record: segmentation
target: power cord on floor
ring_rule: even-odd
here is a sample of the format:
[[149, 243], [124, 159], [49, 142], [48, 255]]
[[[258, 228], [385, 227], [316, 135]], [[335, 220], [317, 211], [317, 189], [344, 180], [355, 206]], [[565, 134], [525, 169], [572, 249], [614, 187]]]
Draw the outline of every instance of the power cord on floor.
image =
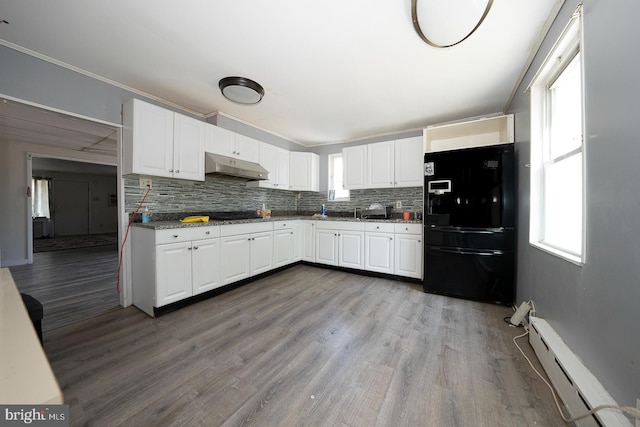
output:
[[527, 356], [519, 345], [516, 340], [526, 336], [530, 333], [527, 329], [524, 333], [513, 338], [513, 341], [515, 345], [527, 361], [531, 368], [546, 385], [550, 390], [559, 413], [563, 420], [568, 423], [576, 421], [587, 417], [603, 409], [615, 409], [634, 417], [640, 419], [640, 410], [632, 407], [613, 405], [600, 405], [581, 415], [571, 418], [566, 418], [561, 408], [555, 391], [551, 385], [534, 366], [530, 359]]
[[118, 267], [117, 274], [116, 292], [119, 294], [120, 292], [120, 276], [121, 270], [122, 260], [124, 249], [125, 244], [128, 236], [128, 233], [132, 223], [143, 204], [151, 189], [152, 188], [147, 184], [147, 189], [144, 195], [133, 214], [130, 216], [123, 240], [120, 250]]

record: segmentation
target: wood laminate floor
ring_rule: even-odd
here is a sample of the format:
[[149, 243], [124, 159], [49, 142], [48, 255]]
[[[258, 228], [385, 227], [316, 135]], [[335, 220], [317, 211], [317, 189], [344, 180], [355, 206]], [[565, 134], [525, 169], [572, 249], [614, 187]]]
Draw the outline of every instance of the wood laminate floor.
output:
[[43, 304], [44, 315], [42, 327], [44, 333], [54, 329], [110, 311], [120, 309], [119, 296], [115, 290], [116, 286], [118, 262], [118, 249], [111, 246], [101, 246], [78, 249], [72, 249], [49, 252], [33, 253], [34, 264], [11, 267], [10, 270], [20, 292], [30, 294]]
[[[510, 340], [523, 330], [509, 327], [502, 319], [512, 314], [510, 308], [426, 294], [416, 284], [362, 276], [300, 264], [234, 290], [153, 319], [135, 308], [98, 310], [93, 315], [47, 330], [44, 347], [71, 411], [71, 425], [132, 426], [241, 426], [563, 426], [547, 388], [532, 372]], [[521, 341], [527, 352], [533, 354], [525, 339]], [[60, 268], [72, 277], [85, 276]]]

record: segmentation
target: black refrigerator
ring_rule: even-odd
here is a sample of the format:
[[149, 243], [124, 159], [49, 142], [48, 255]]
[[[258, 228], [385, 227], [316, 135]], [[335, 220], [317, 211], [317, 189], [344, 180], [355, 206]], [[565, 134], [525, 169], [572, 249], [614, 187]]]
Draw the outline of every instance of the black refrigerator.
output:
[[423, 289], [427, 292], [507, 305], [513, 305], [515, 273], [515, 171], [513, 144], [505, 144], [425, 154], [424, 270]]

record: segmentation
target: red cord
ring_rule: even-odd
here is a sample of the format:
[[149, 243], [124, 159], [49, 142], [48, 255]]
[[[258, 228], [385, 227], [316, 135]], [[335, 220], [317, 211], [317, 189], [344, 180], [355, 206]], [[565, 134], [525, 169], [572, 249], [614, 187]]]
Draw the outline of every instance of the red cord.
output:
[[138, 213], [151, 189], [151, 187], [147, 186], [147, 190], [135, 211], [130, 217], [122, 244], [120, 251], [119, 258], [119, 262], [118, 266], [117, 277], [116, 290], [119, 295], [120, 291], [120, 274], [121, 270], [122, 258], [124, 250], [124, 246], [126, 242], [128, 235], [129, 230], [132, 223], [135, 218], [136, 214]]

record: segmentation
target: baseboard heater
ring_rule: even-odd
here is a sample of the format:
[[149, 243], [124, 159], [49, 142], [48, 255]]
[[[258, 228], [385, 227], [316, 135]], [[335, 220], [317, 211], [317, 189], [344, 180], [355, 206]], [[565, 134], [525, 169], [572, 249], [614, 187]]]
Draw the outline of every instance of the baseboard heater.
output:
[[[549, 324], [543, 319], [535, 317], [529, 317], [530, 328], [529, 341], [565, 408], [570, 418], [580, 415], [597, 406], [605, 404], [617, 405], [594, 375], [586, 368], [582, 362], [569, 348]], [[588, 417], [576, 421], [576, 425], [580, 427], [632, 427], [631, 423], [627, 417], [619, 411], [614, 409], [603, 409]]]

